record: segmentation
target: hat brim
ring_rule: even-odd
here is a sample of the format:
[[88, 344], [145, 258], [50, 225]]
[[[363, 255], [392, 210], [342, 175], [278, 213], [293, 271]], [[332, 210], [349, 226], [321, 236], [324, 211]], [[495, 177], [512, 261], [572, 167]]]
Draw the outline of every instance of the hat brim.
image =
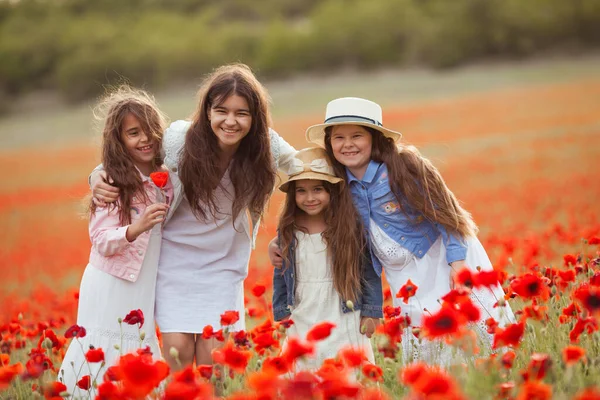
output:
[[293, 176], [289, 178], [286, 182], [279, 186], [279, 190], [286, 193], [288, 192], [290, 184], [293, 181], [308, 179], [311, 180], [321, 180], [326, 181], [333, 184], [337, 184], [341, 182], [343, 183], [343, 179], [329, 175], [311, 171], [307, 171]]
[[356, 125], [370, 128], [381, 132], [383, 135], [392, 139], [396, 142], [402, 137], [401, 133], [370, 123], [359, 121], [347, 121], [343, 121], [320, 124], [309, 127], [306, 132], [306, 138], [308, 142], [313, 143], [325, 149], [324, 139], [325, 135], [325, 130], [327, 127], [339, 125]]

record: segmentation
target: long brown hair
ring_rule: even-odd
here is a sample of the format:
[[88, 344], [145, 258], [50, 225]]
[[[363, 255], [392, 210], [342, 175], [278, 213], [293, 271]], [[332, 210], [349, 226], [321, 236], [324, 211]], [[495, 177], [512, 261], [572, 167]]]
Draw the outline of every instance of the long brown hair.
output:
[[[461, 207], [455, 195], [450, 191], [438, 170], [428, 159], [421, 155], [417, 148], [413, 146], [396, 147], [394, 140], [385, 136], [380, 131], [367, 127], [363, 127], [372, 135], [372, 142], [371, 159], [386, 164], [391, 188], [402, 211], [406, 213], [405, 204], [417, 211], [430, 221], [438, 223], [445, 227], [449, 232], [458, 234], [462, 237], [476, 236], [478, 229], [475, 224], [470, 213]], [[333, 164], [336, 174], [346, 180], [346, 169], [334, 156], [331, 144], [332, 126], [326, 128], [325, 142], [326, 150]]]
[[[333, 184], [322, 180], [325, 189], [330, 195], [330, 204], [324, 211], [326, 230], [321, 234], [327, 246], [328, 254], [331, 259], [335, 288], [344, 300], [356, 301], [357, 297], [361, 292], [362, 276], [361, 270], [363, 262], [365, 243], [361, 221], [352, 201], [348, 188], [343, 184]], [[296, 181], [291, 181], [286, 196], [282, 213], [280, 217], [278, 226], [280, 237], [279, 246], [285, 260], [289, 263], [288, 256], [294, 237], [294, 232], [298, 230], [305, 231], [296, 224], [296, 216], [303, 211], [297, 207], [295, 197]]]
[[242, 96], [248, 103], [252, 120], [250, 131], [242, 140], [232, 159], [229, 172], [235, 192], [232, 209], [233, 220], [246, 207], [255, 214], [262, 215], [275, 183], [276, 172], [271, 153], [269, 130], [270, 121], [267, 92], [248, 67], [241, 63], [219, 67], [205, 81], [199, 92], [199, 105], [192, 119], [192, 124], [186, 135], [182, 156], [179, 167], [179, 175], [192, 211], [198, 219], [206, 220], [210, 214], [215, 219], [220, 211], [215, 196], [215, 190], [219, 185], [224, 172], [219, 161], [222, 155], [217, 138], [212, 130], [208, 116], [211, 108], [223, 103], [230, 95]]
[[[141, 127], [156, 146], [156, 155], [153, 161], [155, 167], [161, 166], [163, 161], [160, 151], [162, 144], [163, 131], [166, 125], [165, 118], [158, 108], [153, 97], [145, 91], [122, 85], [107, 94], [103, 97], [94, 111], [95, 118], [104, 121], [102, 132], [102, 163], [107, 175], [113, 179], [112, 185], [119, 188], [119, 200], [108, 207], [118, 208], [120, 224], [124, 226], [131, 223], [131, 205], [134, 199], [147, 203], [148, 199], [143, 187], [143, 182], [122, 140], [123, 121], [127, 115], [131, 114], [137, 118]], [[93, 201], [90, 205], [90, 214], [95, 213], [96, 207]]]

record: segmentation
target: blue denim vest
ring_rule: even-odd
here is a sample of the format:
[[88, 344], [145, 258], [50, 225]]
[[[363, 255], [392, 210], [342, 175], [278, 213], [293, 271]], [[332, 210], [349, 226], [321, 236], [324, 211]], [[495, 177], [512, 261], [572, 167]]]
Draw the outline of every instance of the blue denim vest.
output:
[[[279, 321], [291, 314], [291, 309], [295, 304], [295, 290], [296, 264], [295, 257], [296, 239], [294, 238], [289, 250], [287, 263], [284, 261], [282, 268], [274, 268], [273, 275], [273, 308], [274, 320]], [[381, 279], [375, 272], [367, 253], [362, 258], [363, 281], [362, 286], [362, 292], [355, 303], [353, 309], [348, 308], [346, 300], [342, 299], [340, 306], [344, 313], [360, 310], [361, 316], [379, 318], [383, 317], [382, 308], [383, 300]]]
[[[441, 234], [446, 250], [446, 258], [448, 263], [465, 259], [467, 251], [466, 241], [460, 236], [448, 233], [444, 226], [427, 220], [419, 213], [403, 202], [404, 213], [400, 208], [396, 197], [391, 190], [386, 164], [371, 160], [362, 179], [359, 180], [346, 168], [347, 179], [355, 206], [362, 218], [365, 229], [369, 230], [371, 219], [391, 238], [418, 258], [422, 258]], [[382, 271], [381, 261], [371, 252], [375, 272], [380, 276]], [[371, 248], [370, 235], [368, 235]]]

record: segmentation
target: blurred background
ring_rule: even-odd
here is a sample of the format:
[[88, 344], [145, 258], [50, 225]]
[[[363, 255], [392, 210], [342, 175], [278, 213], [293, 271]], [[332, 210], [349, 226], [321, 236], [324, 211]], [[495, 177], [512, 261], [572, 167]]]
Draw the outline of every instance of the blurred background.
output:
[[[100, 0], [0, 0], [0, 220], [1, 318], [10, 318], [22, 310], [60, 309], [53, 301], [76, 290], [89, 253], [88, 225], [82, 213], [88, 173], [99, 161], [98, 127], [93, 122], [92, 107], [107, 85], [126, 81], [151, 91], [171, 120], [187, 118], [196, 106], [195, 93], [205, 74], [221, 64], [240, 61], [249, 64], [270, 91], [275, 128], [297, 148], [305, 147], [304, 132], [309, 125], [322, 122], [327, 101], [339, 96], [366, 97], [383, 105], [385, 126], [403, 132], [405, 141], [415, 145], [438, 166], [450, 187], [477, 219], [484, 243], [497, 267], [556, 259], [565, 246], [575, 252], [583, 238], [600, 233], [598, 218], [600, 135], [600, 1], [594, 0], [259, 0]], [[274, 195], [252, 262], [249, 283], [269, 283], [270, 269], [265, 256], [266, 242], [273, 236], [280, 195]], [[66, 318], [74, 317], [72, 306]]]

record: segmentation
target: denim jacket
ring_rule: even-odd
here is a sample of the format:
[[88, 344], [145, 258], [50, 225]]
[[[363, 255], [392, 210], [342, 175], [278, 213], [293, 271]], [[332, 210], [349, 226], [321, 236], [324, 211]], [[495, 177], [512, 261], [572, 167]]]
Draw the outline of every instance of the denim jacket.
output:
[[[291, 314], [291, 310], [295, 303], [295, 287], [296, 265], [295, 258], [296, 239], [294, 238], [290, 247], [288, 255], [288, 263], [284, 262], [282, 268], [274, 268], [273, 277], [273, 300], [272, 298], [274, 319], [278, 321], [283, 319]], [[377, 318], [383, 318], [382, 307], [383, 300], [381, 279], [375, 272], [371, 265], [370, 258], [364, 254], [362, 263], [363, 277], [362, 292], [358, 299], [354, 304], [354, 309], [348, 308], [344, 299], [341, 302], [341, 308], [344, 313], [360, 310], [361, 316]]]
[[[422, 258], [441, 234], [446, 250], [446, 259], [448, 263], [465, 259], [467, 251], [466, 241], [460, 236], [448, 233], [444, 226], [426, 219], [419, 213], [403, 203], [405, 212], [401, 211], [398, 202], [391, 189], [386, 164], [371, 160], [364, 175], [362, 180], [358, 180], [347, 168], [347, 179], [355, 205], [362, 218], [365, 229], [369, 230], [371, 219], [391, 238], [418, 258]], [[381, 276], [382, 264], [371, 250], [373, 266], [377, 274]]]

